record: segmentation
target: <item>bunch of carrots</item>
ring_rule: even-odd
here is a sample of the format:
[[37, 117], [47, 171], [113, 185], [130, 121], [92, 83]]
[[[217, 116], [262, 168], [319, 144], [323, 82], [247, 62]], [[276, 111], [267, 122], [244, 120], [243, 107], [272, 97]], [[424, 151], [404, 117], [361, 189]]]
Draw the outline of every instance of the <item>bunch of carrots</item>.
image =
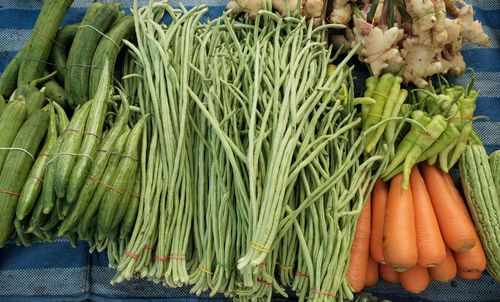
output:
[[463, 198], [455, 186], [451, 177], [436, 166], [422, 164], [411, 169], [410, 186], [406, 190], [402, 188], [403, 176], [401, 172], [386, 183], [378, 180], [360, 216], [352, 246], [348, 274], [349, 283], [355, 292], [360, 292], [363, 288], [375, 285], [381, 276], [383, 280], [393, 283], [399, 282], [406, 291], [416, 293], [424, 291], [432, 280], [443, 282], [451, 281], [457, 276], [463, 279], [477, 279], [481, 277], [486, 267], [486, 257]]

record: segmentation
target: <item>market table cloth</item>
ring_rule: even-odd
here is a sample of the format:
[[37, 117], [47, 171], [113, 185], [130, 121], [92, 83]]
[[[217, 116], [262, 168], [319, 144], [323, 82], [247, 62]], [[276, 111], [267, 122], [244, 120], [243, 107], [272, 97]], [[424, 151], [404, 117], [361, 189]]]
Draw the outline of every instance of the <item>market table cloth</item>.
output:
[[[12, 242], [0, 250], [0, 301], [80, 301], [86, 299], [101, 301], [198, 301], [207, 300], [208, 296], [197, 297], [189, 294], [189, 288], [168, 289], [163, 286], [144, 281], [129, 281], [112, 287], [109, 282], [114, 274], [113, 270], [107, 267], [107, 258], [105, 253], [89, 255], [87, 243], [80, 241], [77, 248], [73, 249], [66, 239], [56, 239], [53, 243], [45, 244], [35, 243], [29, 248], [18, 247]], [[474, 121], [474, 127], [489, 152], [500, 148], [500, 0], [468, 0], [474, 7], [477, 19], [481, 20], [491, 40], [491, 45], [486, 49], [466, 43], [463, 52], [467, 65], [476, 71], [477, 77], [475, 88], [481, 91], [476, 112], [477, 116], [486, 116], [490, 119]], [[381, 281], [369, 292], [394, 301], [423, 301], [444, 302], [459, 301], [476, 302], [500, 301], [500, 285], [488, 276], [484, 276], [481, 280], [467, 281], [456, 279], [450, 283], [440, 284], [434, 281], [425, 292], [418, 295], [407, 294], [398, 284], [391, 284]], [[42, 0], [0, 0], [0, 73], [28, 38], [34, 25], [42, 4]], [[62, 24], [79, 23], [92, 0], [75, 0]], [[202, 3], [209, 6], [208, 18], [215, 18], [224, 11], [227, 0], [212, 0], [206, 1], [182, 0], [187, 7]], [[465, 85], [470, 77], [466, 76], [456, 79], [457, 84]], [[132, 0], [100, 2], [122, 2], [126, 9], [132, 5]], [[140, 0], [140, 4], [147, 4], [149, 0]], [[222, 301], [221, 297], [211, 301]], [[170, 1], [174, 5], [178, 1]]]

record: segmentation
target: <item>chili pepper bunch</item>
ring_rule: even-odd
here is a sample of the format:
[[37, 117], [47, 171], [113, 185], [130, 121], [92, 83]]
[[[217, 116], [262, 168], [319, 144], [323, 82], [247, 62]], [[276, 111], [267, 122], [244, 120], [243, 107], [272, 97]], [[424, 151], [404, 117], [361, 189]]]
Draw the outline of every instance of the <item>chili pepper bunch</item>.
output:
[[402, 171], [404, 176], [403, 187], [408, 188], [410, 174], [412, 167], [421, 162], [427, 161], [430, 165], [438, 164], [441, 169], [447, 173], [458, 161], [470, 140], [481, 144], [472, 128], [472, 120], [479, 92], [472, 89], [475, 77], [473, 73], [467, 87], [452, 85], [442, 77], [437, 78], [436, 85], [425, 89], [413, 89], [409, 92], [401, 87], [402, 78], [397, 75], [388, 73], [377, 79], [371, 77], [366, 80], [366, 88], [364, 97], [374, 99], [371, 104], [366, 103], [362, 105], [361, 114], [363, 118], [363, 127], [367, 128], [378, 124], [378, 130], [366, 136], [367, 143], [364, 151], [369, 154], [379, 149], [378, 144], [387, 144], [390, 148], [390, 161], [382, 176], [385, 182]]

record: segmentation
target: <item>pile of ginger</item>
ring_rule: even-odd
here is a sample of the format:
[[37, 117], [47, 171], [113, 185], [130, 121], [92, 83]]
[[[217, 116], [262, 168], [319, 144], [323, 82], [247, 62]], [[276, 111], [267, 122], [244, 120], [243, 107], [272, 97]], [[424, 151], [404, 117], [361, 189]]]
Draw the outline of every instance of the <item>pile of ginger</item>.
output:
[[[459, 75], [465, 72], [466, 66], [461, 51], [464, 41], [483, 46], [488, 45], [490, 41], [480, 22], [474, 19], [473, 7], [462, 0], [356, 0], [232, 0], [226, 7], [234, 13], [246, 13], [253, 17], [262, 9], [271, 9], [283, 15], [299, 10], [301, 15], [322, 22], [323, 17], [327, 23], [344, 24], [347, 28], [340, 34], [336, 33], [332, 38], [333, 43], [347, 50], [359, 43], [358, 55], [360, 60], [368, 64], [373, 74], [377, 76], [384, 72], [402, 71], [403, 80], [407, 83], [411, 82], [420, 87], [428, 86], [427, 78], [436, 74], [446, 74]], [[397, 7], [392, 7], [394, 26], [389, 26], [388, 4], [405, 6], [403, 14]], [[374, 2], [378, 2], [372, 19], [366, 20]], [[330, 11], [326, 16], [326, 5]]]
[[[369, 65], [373, 74], [378, 77], [383, 71], [393, 71], [402, 70], [402, 75], [405, 82], [411, 82], [420, 87], [428, 86], [427, 78], [436, 74], [446, 74], [459, 75], [465, 73], [466, 67], [461, 51], [464, 41], [468, 41], [481, 46], [487, 46], [490, 41], [480, 22], [473, 19], [474, 13], [471, 5], [467, 4], [462, 0], [401, 0], [406, 7], [408, 19], [394, 7], [394, 26], [388, 27], [387, 5], [385, 0], [379, 0], [373, 18], [368, 22], [367, 18], [373, 1], [339, 1], [346, 5], [340, 13], [335, 14], [335, 9], [331, 16], [343, 16], [355, 7], [356, 11], [351, 14], [352, 18], [343, 18], [341, 23], [347, 25], [352, 22], [352, 27], [346, 29], [344, 35], [333, 36], [333, 42], [338, 45], [343, 44], [347, 49], [359, 42], [363, 43], [358, 51], [358, 55], [361, 60]], [[330, 18], [332, 22], [338, 22], [339, 19]]]

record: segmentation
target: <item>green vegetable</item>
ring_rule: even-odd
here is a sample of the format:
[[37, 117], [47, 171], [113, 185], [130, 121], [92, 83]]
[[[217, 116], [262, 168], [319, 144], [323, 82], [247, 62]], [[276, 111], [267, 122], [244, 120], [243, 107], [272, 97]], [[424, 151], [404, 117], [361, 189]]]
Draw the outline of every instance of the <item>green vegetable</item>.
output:
[[113, 220], [117, 212], [122, 212], [122, 216], [125, 213], [121, 211], [116, 211], [118, 207], [124, 205], [119, 205], [120, 200], [124, 198], [124, 193], [128, 185], [130, 179], [135, 179], [130, 175], [135, 175], [138, 165], [140, 142], [142, 136], [142, 132], [147, 116], [140, 119], [132, 129], [128, 137], [128, 141], [123, 151], [123, 155], [118, 165], [119, 169], [116, 169], [112, 176], [110, 184], [114, 189], [106, 191], [100, 204], [97, 223], [98, 240], [103, 240], [105, 236], [111, 232], [112, 228]]
[[24, 226], [23, 226], [21, 221], [20, 221], [16, 218], [14, 221], [14, 226], [16, 233], [16, 239], [20, 239], [19, 240], [22, 246], [26, 247], [30, 247], [32, 244], [32, 238], [31, 234], [26, 233]]
[[20, 129], [11, 146], [13, 149], [9, 151], [3, 167], [0, 174], [0, 247], [5, 245], [10, 236], [10, 231], [15, 218], [17, 203], [22, 188], [30, 171], [33, 161], [33, 157], [41, 141], [47, 130], [49, 122], [49, 113], [47, 108], [34, 112], [26, 121]]
[[67, 54], [69, 51], [74, 38], [80, 26], [80, 23], [76, 23], [74, 24], [66, 25], [59, 30], [55, 38], [55, 42], [50, 55], [51, 60], [54, 64], [54, 68], [57, 72], [56, 78], [58, 82], [64, 86], [66, 74]]
[[57, 114], [57, 119], [58, 133], [60, 133], [62, 135], [68, 127], [69, 123], [69, 120], [64, 109], [59, 103], [55, 102], [53, 104]]
[[100, 89], [98, 88], [103, 79], [101, 74], [105, 65], [106, 59], [109, 65], [107, 81], [109, 81], [109, 85], [112, 85], [113, 77], [117, 58], [123, 45], [123, 39], [127, 39], [133, 32], [134, 28], [134, 20], [133, 16], [124, 16], [117, 20], [106, 34], [106, 38], [101, 40], [95, 51], [92, 62], [92, 68], [90, 73], [89, 94], [90, 98], [93, 98]]
[[[99, 149], [88, 178], [86, 178], [83, 186], [78, 195], [78, 198], [74, 206], [69, 214], [63, 222], [57, 235], [62, 236], [67, 232], [75, 227], [83, 215], [95, 191], [98, 186], [98, 182], [94, 181], [101, 179], [107, 167], [111, 157], [115, 157], [109, 151], [115, 148], [115, 145], [119, 145], [123, 146], [124, 142], [128, 135], [121, 135], [129, 122], [129, 116], [130, 112], [127, 98], [120, 92], [123, 104], [114, 125], [105, 137]], [[121, 152], [121, 148], [120, 150], [114, 152]], [[117, 141], [122, 137], [120, 142]]]
[[19, 68], [21, 64], [22, 60], [26, 60], [26, 55], [25, 50], [28, 44], [25, 44], [22, 48], [9, 63], [4, 70], [0, 79], [0, 94], [2, 97], [9, 98], [13, 94], [17, 87], [17, 81], [19, 73]]
[[38, 199], [43, 187], [43, 178], [45, 167], [51, 152], [57, 140], [57, 133], [56, 118], [54, 109], [51, 105], [50, 110], [50, 120], [47, 134], [44, 145], [38, 156], [22, 189], [17, 206], [16, 216], [18, 220], [24, 220], [31, 212], [35, 204]]
[[76, 159], [74, 166], [71, 171], [71, 175], [67, 184], [66, 193], [65, 197], [68, 204], [72, 204], [78, 197], [80, 190], [89, 174], [91, 168], [99, 145], [99, 141], [102, 136], [105, 117], [111, 92], [111, 86], [109, 66], [107, 59], [104, 63], [104, 68], [101, 73], [98, 91], [93, 100], [87, 120], [85, 123], [85, 130], [83, 134], [83, 140], [78, 152], [80, 154]]
[[[75, 217], [76, 219], [80, 219], [77, 230], [78, 230], [78, 237], [88, 240], [89, 235], [93, 236], [93, 234], [89, 234], [93, 220], [95, 220], [95, 216], [99, 208], [103, 196], [108, 189], [107, 185], [112, 181], [115, 171], [118, 167], [121, 158], [120, 154], [122, 153], [128, 138], [130, 130], [127, 130], [122, 133], [114, 145], [112, 145], [110, 157], [100, 179], [92, 177], [87, 180], [87, 184], [93, 182], [95, 183], [94, 190], [90, 191], [89, 193], [94, 195], [84, 195], [85, 200], [90, 201], [85, 209], [84, 207], [85, 212], [79, 217]], [[85, 193], [82, 189], [81, 195]]]
[[59, 154], [55, 154], [56, 158], [54, 165], [56, 173], [54, 181], [54, 187], [57, 197], [61, 198], [65, 197], [68, 183], [75, 162], [78, 156], [83, 156], [78, 153], [82, 142], [83, 134], [89, 113], [93, 102], [92, 101], [86, 103], [76, 111], [63, 135], [61, 146], [59, 150]]
[[[383, 104], [383, 111], [380, 111], [381, 117], [378, 121], [386, 119], [397, 115], [400, 111], [394, 113], [396, 105], [400, 100], [400, 96], [401, 84], [403, 80], [400, 76], [396, 76], [393, 81], [392, 86], [388, 92], [387, 98]], [[384, 134], [387, 124], [382, 124], [384, 125], [379, 126], [373, 136], [371, 136], [365, 148], [365, 152], [372, 153], [383, 134]], [[375, 112], [376, 106], [381, 105], [379, 104], [371, 108], [375, 111], [370, 110], [370, 114], [378, 114], [379, 111]], [[380, 80], [383, 81], [383, 79]]]
[[0, 172], [9, 153], [9, 151], [4, 148], [9, 148], [16, 137], [19, 130], [22, 126], [27, 116], [27, 108], [23, 100], [16, 100], [9, 103], [2, 111], [0, 115]]
[[[391, 160], [383, 175], [384, 179], [387, 179], [388, 175], [392, 175], [399, 165], [404, 162], [407, 156], [414, 146], [415, 142], [416, 142], [423, 137], [425, 137], [425, 129], [421, 129], [418, 125], [412, 124], [410, 131], [406, 135], [398, 146], [396, 152], [394, 156]], [[416, 110], [412, 114], [412, 118], [425, 127], [431, 122], [431, 118], [427, 116], [424, 112]]]
[[[401, 89], [398, 97], [391, 114], [390, 117], [395, 117], [399, 116], [404, 103], [408, 96], [408, 91], [405, 89]], [[384, 134], [385, 142], [390, 143], [393, 141], [396, 130], [396, 122], [394, 121], [390, 121], [392, 122], [387, 123]]]
[[59, 85], [55, 80], [50, 80], [46, 82], [45, 82], [43, 87], [45, 88], [45, 96], [55, 102], [64, 107], [68, 107], [65, 89]]
[[73, 0], [52, 0], [50, 1], [44, 1], [39, 15], [32, 31], [32, 34], [25, 47], [25, 55], [29, 57], [29, 60], [22, 60], [19, 69], [18, 86], [22, 86], [28, 84], [33, 80], [42, 77], [46, 69], [45, 62], [47, 62], [60, 24], [68, 9], [73, 2]]
[[499, 150], [492, 152], [489, 157], [489, 162], [493, 179], [497, 193], [498, 194], [500, 194], [500, 150]]
[[141, 174], [137, 173], [133, 188], [128, 194], [130, 195], [130, 200], [125, 214], [122, 220], [119, 233], [119, 238], [123, 240], [127, 238], [132, 229], [137, 218], [137, 213], [139, 209], [139, 206], [141, 202], [140, 194], [141, 180], [140, 175]]
[[500, 282], [500, 234], [498, 217], [500, 217], [500, 202], [486, 152], [482, 146], [476, 145], [468, 145], [460, 159], [460, 167], [461, 179], [465, 195], [470, 212], [487, 258], [487, 270], [492, 277], [498, 282]]
[[423, 154], [419, 157], [418, 162], [421, 162], [432, 158], [432, 162], [428, 162], [430, 166], [434, 164], [438, 154], [445, 149], [451, 144], [460, 136], [460, 132], [453, 123], [448, 123], [445, 130], [435, 142], [429, 148], [425, 150]]
[[71, 107], [83, 104], [89, 100], [89, 79], [92, 62], [94, 55], [99, 43], [103, 38], [102, 33], [105, 33], [118, 16], [118, 11], [115, 5], [110, 4], [92, 3], [82, 21], [79, 29], [75, 37], [68, 56], [66, 71], [65, 89], [67, 94], [68, 102]]

